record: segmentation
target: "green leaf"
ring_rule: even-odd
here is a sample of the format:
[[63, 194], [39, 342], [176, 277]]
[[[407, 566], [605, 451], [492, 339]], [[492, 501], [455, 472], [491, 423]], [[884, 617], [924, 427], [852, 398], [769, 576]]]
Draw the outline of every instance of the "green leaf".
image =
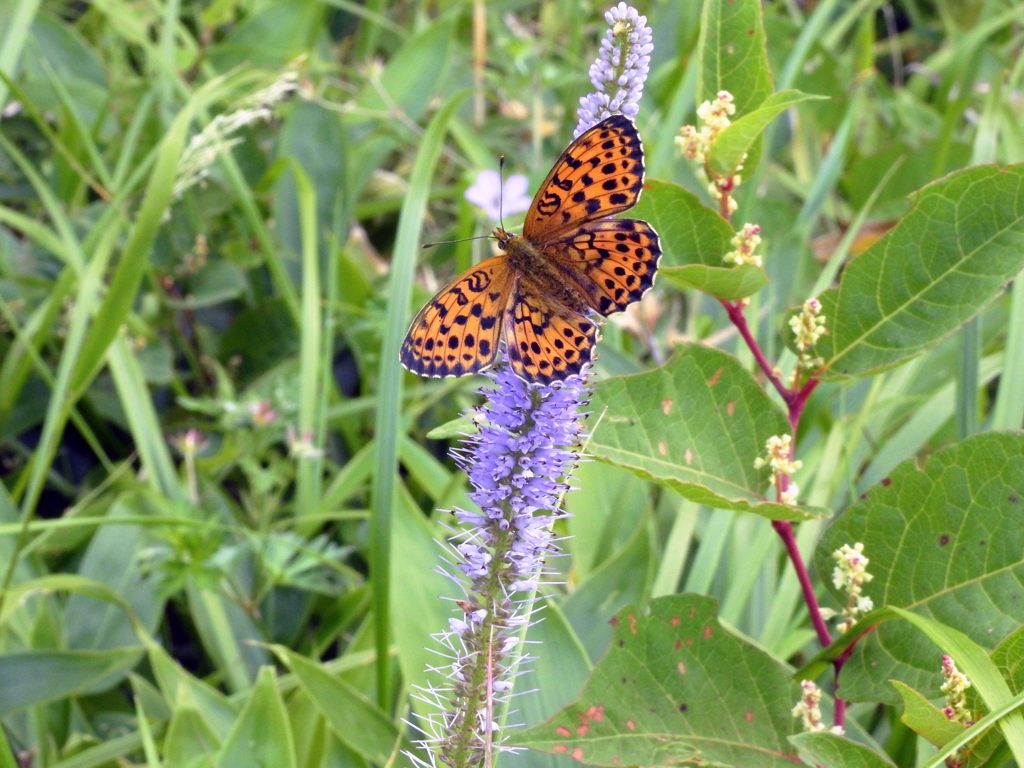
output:
[[[697, 101], [713, 100], [719, 91], [725, 90], [733, 95], [738, 118], [752, 111], [766, 100], [772, 92], [772, 78], [768, 61], [761, 0], [706, 0], [704, 4], [699, 42], [700, 64]], [[759, 141], [750, 151], [745, 166], [745, 174], [752, 175], [759, 161], [762, 146]]]
[[933, 745], [938, 747], [962, 734], [965, 729], [964, 725], [948, 719], [939, 708], [930, 702], [926, 696], [898, 680], [890, 681], [902, 700], [903, 705], [902, 722]]
[[681, 345], [665, 365], [650, 372], [599, 381], [590, 404], [596, 418], [587, 451], [601, 461], [622, 466], [645, 478], [658, 482], [697, 502], [718, 508], [753, 512], [772, 519], [800, 520], [824, 512], [768, 501], [769, 471], [753, 467], [768, 438], [791, 431], [785, 416], [746, 370], [731, 355], [699, 345]]
[[549, 601], [544, 606], [541, 615], [543, 620], [531, 624], [526, 640], [530, 645], [530, 655], [535, 658], [525, 667], [528, 671], [527, 681], [531, 678], [541, 683], [538, 689], [516, 702], [516, 719], [526, 724], [538, 723], [552, 715], [575, 699], [592, 670], [589, 658], [567, 617], [557, 603]]
[[134, 667], [142, 655], [142, 649], [138, 647], [108, 648], [101, 651], [26, 651], [0, 654], [0, 715], [5, 715], [42, 703], [91, 692], [96, 684]]
[[706, 206], [693, 194], [679, 185], [664, 181], [652, 180], [646, 183], [644, 192], [630, 214], [649, 222], [659, 234], [663, 255], [657, 276], [683, 289], [695, 288], [721, 299], [734, 299], [749, 296], [767, 284], [767, 277], [763, 269], [750, 265], [737, 267], [725, 265], [723, 258], [732, 248], [733, 230], [719, 214]]
[[370, 761], [384, 764], [401, 740], [394, 723], [367, 698], [353, 687], [324, 670], [315, 662], [280, 645], [274, 645], [270, 648], [292, 671], [299, 680], [301, 688], [311, 697], [337, 737], [348, 746]]
[[1003, 677], [1010, 681], [1011, 688], [1016, 691], [1024, 690], [1024, 625], [1012, 632], [998, 644], [992, 653], [992, 660], [1000, 669]]
[[719, 299], [732, 300], [743, 298], [753, 295], [767, 284], [767, 276], [763, 268], [748, 264], [734, 266], [719, 266], [691, 265], [658, 269], [658, 276], [679, 289], [696, 289]]
[[309, 50], [324, 21], [325, 8], [316, 3], [309, 3], [304, 0], [280, 0], [259, 7], [235, 25], [221, 42], [211, 48], [208, 55], [216, 71], [224, 72], [239, 67], [281, 68]]
[[256, 683], [235, 725], [230, 732], [216, 763], [221, 768], [233, 768], [237, 766], [251, 766], [255, 768], [295, 768], [295, 749], [287, 714], [277, 687], [273, 667], [261, 667]]
[[[844, 512], [826, 531], [814, 560], [818, 573], [830, 573], [834, 565], [830, 553], [845, 543], [863, 542], [872, 578], [864, 590], [878, 607], [911, 609], [949, 627], [960, 627], [976, 643], [989, 650], [1024, 622], [1024, 611], [1019, 586], [1024, 577], [1024, 527], [1020, 523], [1024, 499], [1024, 433], [991, 433], [975, 436], [933, 455], [920, 467], [910, 460], [899, 465], [885, 482], [869, 490], [861, 501]], [[898, 701], [888, 681], [896, 678], [917, 690], [938, 694], [940, 679], [939, 652], [904, 624], [887, 623], [862, 639], [843, 669], [843, 697], [856, 701]], [[829, 584], [839, 604], [847, 599]]]
[[171, 308], [182, 310], [193, 310], [218, 305], [240, 296], [247, 290], [247, 285], [242, 271], [235, 265], [227, 261], [218, 260], [211, 262], [192, 275], [185, 284], [184, 296], [178, 299], [168, 295], [163, 301]]
[[786, 666], [718, 623], [713, 600], [702, 596], [684, 595], [653, 600], [648, 615], [627, 607], [615, 619], [615, 636], [609, 654], [598, 664], [578, 700], [546, 723], [529, 728], [515, 739], [519, 745], [572, 757], [585, 765], [682, 765], [690, 761], [713, 765], [791, 768], [796, 758], [786, 741], [799, 725], [789, 711], [801, 692]]
[[829, 331], [818, 344], [817, 353], [825, 359], [825, 375], [830, 378], [868, 374], [892, 367], [938, 342], [977, 313], [1024, 267], [1024, 165], [1003, 167], [987, 166], [968, 168], [920, 189], [912, 210], [888, 234], [847, 266], [838, 288], [825, 293], [821, 299]]
[[825, 732], [820, 733], [803, 733], [790, 737], [790, 741], [797, 749], [798, 754], [806, 764], [828, 766], [832, 768], [893, 768], [894, 764], [889, 760], [887, 756], [842, 736]]
[[762, 103], [771, 93], [772, 83], [766, 48], [762, 11], [760, 0], [707, 0], [704, 4], [699, 45], [701, 64], [697, 95], [699, 101], [712, 100], [720, 90], [728, 90], [734, 97], [738, 115], [743, 115]]
[[588, 658], [596, 661], [608, 646], [613, 632], [608, 619], [627, 605], [640, 603], [648, 597], [654, 570], [655, 544], [648, 525], [637, 525], [630, 539], [605, 559], [599, 566], [589, 573], [588, 577], [566, 597], [561, 608], [574, 630]]
[[[937, 648], [952, 656], [958, 667], [971, 681], [972, 685], [984, 701], [987, 709], [994, 710], [1001, 708], [1020, 706], [1019, 696], [1015, 702], [1013, 694], [984, 649], [960, 631], [942, 623], [903, 609], [888, 608], [923, 632]], [[1024, 759], [1024, 714], [1018, 708], [1006, 713], [998, 723], [1019, 765]]]
[[[152, 544], [140, 526], [117, 524], [117, 517], [146, 513], [144, 498], [137, 496], [127, 495], [116, 501], [108, 514], [109, 523], [105, 523], [90, 540], [78, 568], [79, 576], [108, 587], [111, 593], [124, 599], [125, 605], [108, 602], [98, 606], [96, 597], [84, 592], [71, 594], [67, 602], [64, 618], [66, 623], [69, 647], [80, 650], [95, 650], [130, 645], [138, 640], [133, 622], [142, 624], [148, 632], [154, 631], [163, 609], [163, 600], [153, 579], [146, 578], [142, 564], [143, 548]], [[125, 607], [130, 607], [131, 613], [125, 613]]]
[[192, 706], [179, 704], [176, 708], [167, 729], [163, 745], [165, 764], [169, 766], [181, 766], [185, 768], [213, 768], [212, 755], [220, 744], [220, 740], [200, 713]]
[[217, 745], [228, 734], [236, 719], [236, 712], [225, 696], [212, 686], [188, 673], [158, 643], [152, 642], [147, 645], [148, 659], [158, 685], [166, 700], [170, 702], [175, 716], [186, 709], [191, 708], [216, 737]]
[[[744, 163], [744, 158], [761, 136], [773, 119], [790, 107], [804, 101], [822, 99], [827, 97], [805, 94], [796, 90], [785, 90], [771, 95], [752, 111], [735, 120], [716, 137], [707, 157], [707, 166], [711, 172], [720, 176], [729, 176], [737, 173], [740, 165]], [[744, 175], [749, 174], [749, 170], [743, 168]]]

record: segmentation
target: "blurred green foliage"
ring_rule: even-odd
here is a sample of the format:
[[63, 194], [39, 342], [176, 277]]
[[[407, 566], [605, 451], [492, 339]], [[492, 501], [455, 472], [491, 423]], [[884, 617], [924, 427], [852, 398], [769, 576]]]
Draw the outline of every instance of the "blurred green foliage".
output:
[[[330, 0], [10, 0], [0, 5], [0, 691], [3, 733], [20, 764], [38, 766], [353, 766], [399, 764], [410, 741], [410, 691], [437, 660], [429, 635], [446, 628], [453, 585], [435, 572], [446, 509], [465, 502], [464, 479], [446, 456], [449, 440], [426, 436], [476, 401], [479, 379], [417, 380], [400, 371], [396, 351], [412, 311], [448, 276], [489, 251], [480, 240], [420, 251], [418, 242], [483, 234], [491, 226], [461, 193], [500, 154], [537, 184], [568, 140], [604, 23], [604, 3], [563, 0], [438, 3]], [[767, 358], [791, 370], [786, 316], [807, 297], [822, 293], [911, 207], [907, 195], [971, 164], [1024, 162], [1022, 8], [1011, 0], [940, 3], [825, 0], [768, 4], [764, 10], [765, 61], [777, 91], [792, 88], [829, 98], [800, 104], [772, 123], [739, 191], [737, 222], [756, 221], [764, 231], [765, 284], [746, 313]], [[534, 633], [541, 695], [520, 699], [521, 718], [538, 724], [572, 701], [611, 639], [610, 617], [623, 606], [683, 590], [714, 596], [719, 617], [780, 661], [803, 662], [815, 652], [797, 584], [763, 518], [710, 508], [621, 466], [585, 463], [567, 500], [565, 586], [546, 587], [547, 619]], [[901, 463], [983, 430], [1019, 430], [1024, 424], [1024, 288], [989, 275], [992, 284], [934, 323], [913, 359], [868, 357], [854, 373], [883, 371], [869, 379], [827, 381], [810, 400], [800, 438], [802, 500], [811, 508], [846, 509]], [[670, 195], [708, 206], [706, 186], [672, 141], [720, 73], [700, 69], [701, 4], [638, 2], [655, 33], [652, 72], [639, 118], [650, 177], [675, 182]], [[680, 341], [699, 341], [752, 362], [716, 299], [679, 287], [710, 279], [693, 254], [666, 254], [673, 272], [637, 311], [606, 326], [596, 373], [600, 381], [660, 365]], [[864, 705], [850, 730], [907, 766], [925, 749], [892, 710]], [[987, 217], [986, 200], [945, 220], [954, 230]], [[799, 542], [810, 553], [824, 523], [801, 523]], [[528, 753], [523, 766], [569, 765], [569, 758]], [[772, 88], [756, 78], [749, 88], [759, 104]], [[890, 287], [904, 276], [873, 270], [869, 276]], [[852, 332], [829, 339], [830, 349], [850, 349]], [[933, 249], [925, 236], [918, 242], [924, 273]]]

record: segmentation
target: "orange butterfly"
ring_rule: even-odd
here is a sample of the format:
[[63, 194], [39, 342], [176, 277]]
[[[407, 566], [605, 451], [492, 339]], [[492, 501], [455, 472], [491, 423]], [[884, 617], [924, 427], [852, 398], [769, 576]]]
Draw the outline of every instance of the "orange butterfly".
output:
[[449, 283], [421, 310], [412, 323], [400, 351], [401, 364], [416, 374], [433, 377], [459, 376], [482, 370], [494, 362], [503, 337], [506, 358], [516, 374], [526, 381], [548, 383], [577, 373], [590, 361], [598, 329], [589, 315], [592, 311], [607, 316], [639, 300], [653, 284], [661, 252], [657, 233], [646, 221], [607, 218], [632, 207], [639, 199], [644, 179], [643, 148], [634, 123], [623, 115], [612, 115], [576, 138], [564, 151], [537, 192], [528, 211], [521, 238], [497, 226], [492, 232], [504, 254], [487, 259]]

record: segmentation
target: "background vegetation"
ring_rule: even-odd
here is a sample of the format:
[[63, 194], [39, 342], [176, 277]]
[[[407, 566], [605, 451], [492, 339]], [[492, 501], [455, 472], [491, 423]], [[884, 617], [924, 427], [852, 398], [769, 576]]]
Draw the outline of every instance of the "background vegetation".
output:
[[[395, 352], [411, 313], [448, 276], [490, 250], [487, 241], [419, 251], [418, 242], [485, 233], [491, 225], [462, 192], [501, 152], [536, 184], [569, 139], [603, 25], [604, 2], [349, 2], [345, 0], [93, 0], [15, 0], [0, 5], [0, 350], [0, 716], [12, 754], [0, 751], [0, 766], [224, 765], [337, 766], [401, 763], [408, 743], [409, 691], [435, 659], [428, 635], [446, 627], [452, 585], [434, 574], [444, 509], [464, 503], [464, 478], [446, 456], [454, 430], [435, 431], [477, 400], [478, 379], [418, 380], [400, 371]], [[737, 219], [762, 226], [767, 282], [746, 313], [768, 358], [791, 368], [786, 319], [791, 309], [821, 290], [909, 210], [908, 193], [970, 164], [1024, 161], [1024, 9], [1010, 0], [890, 3], [770, 3], [763, 14], [774, 85], [830, 97], [802, 104], [771, 126], [756, 174], [740, 189]], [[611, 639], [610, 617], [624, 606], [683, 591], [715, 597], [718, 617], [779, 659], [801, 663], [817, 651], [794, 575], [764, 517], [712, 509], [626, 468], [593, 461], [578, 468], [565, 528], [564, 586], [550, 587], [544, 622], [531, 629], [538, 658], [516, 718], [533, 725], [574, 700]], [[902, 365], [869, 378], [822, 383], [809, 402], [800, 437], [802, 498], [810, 508], [845, 509], [900, 465], [980, 432], [1021, 429], [1024, 419], [1024, 292], [1019, 280], [959, 330]], [[698, 104], [700, 3], [638, 2], [655, 33], [652, 73], [638, 121], [650, 178], [671, 180], [708, 201], [704, 185], [672, 141]], [[675, 343], [698, 340], [753, 363], [718, 301], [665, 280], [639, 309], [604, 330], [597, 378], [641, 372], [670, 358]], [[888, 706], [854, 711], [858, 739], [881, 742], [897, 765], [914, 765], [928, 750]], [[799, 524], [799, 543], [809, 555], [826, 524], [818, 519]], [[390, 621], [389, 665], [376, 664], [382, 616]], [[528, 753], [521, 765], [569, 765], [570, 758]], [[828, 582], [828, 556], [818, 559], [817, 579]], [[1001, 449], [1015, 461], [1019, 435]], [[1005, 572], [1020, 575], [1020, 553]]]

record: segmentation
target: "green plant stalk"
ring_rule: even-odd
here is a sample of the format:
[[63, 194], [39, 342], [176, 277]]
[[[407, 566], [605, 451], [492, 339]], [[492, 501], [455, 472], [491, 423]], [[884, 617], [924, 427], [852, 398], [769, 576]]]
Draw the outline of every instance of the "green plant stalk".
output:
[[431, 119], [420, 145], [410, 178], [409, 191], [401, 211], [395, 243], [390, 295], [381, 347], [379, 395], [375, 412], [376, 438], [375, 468], [371, 489], [370, 557], [373, 579], [375, 645], [377, 652], [377, 688], [378, 702], [382, 709], [387, 709], [389, 685], [389, 643], [391, 512], [396, 500], [397, 452], [402, 396], [402, 370], [399, 363], [399, 350], [408, 315], [418, 243], [435, 167], [439, 158], [448, 123], [470, 91], [464, 90], [453, 95]]

